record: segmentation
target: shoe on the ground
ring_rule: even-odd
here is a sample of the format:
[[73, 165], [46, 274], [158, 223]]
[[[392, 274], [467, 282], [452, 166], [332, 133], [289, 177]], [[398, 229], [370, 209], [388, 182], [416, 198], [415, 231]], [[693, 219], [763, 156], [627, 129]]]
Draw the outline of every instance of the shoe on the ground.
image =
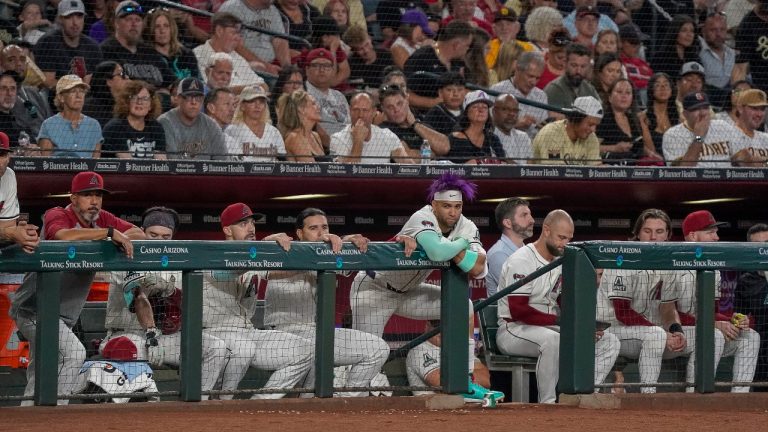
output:
[[500, 402], [504, 400], [505, 396], [503, 392], [496, 391], [488, 389], [474, 382], [470, 381], [468, 387], [468, 392], [461, 394], [464, 398], [464, 402], [478, 403], [482, 403], [484, 397], [488, 394], [492, 395], [495, 398], [496, 402]]

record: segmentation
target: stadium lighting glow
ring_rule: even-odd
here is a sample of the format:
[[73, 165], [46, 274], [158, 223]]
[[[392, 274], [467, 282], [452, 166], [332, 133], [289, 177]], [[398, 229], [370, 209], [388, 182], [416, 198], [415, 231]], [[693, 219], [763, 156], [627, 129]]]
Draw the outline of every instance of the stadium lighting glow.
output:
[[713, 204], [722, 203], [737, 202], [745, 200], [745, 198], [717, 198], [713, 199], [694, 200], [690, 201], [683, 201], [682, 204], [693, 205], [698, 205]]
[[61, 194], [50, 194], [45, 197], [47, 198], [66, 198], [70, 197], [71, 194], [69, 193], [65, 193]]
[[270, 198], [273, 200], [289, 201], [318, 199], [329, 198], [344, 196], [346, 194], [299, 194], [301, 195], [296, 195], [282, 196]]
[[[492, 198], [480, 200], [479, 202], [486, 203], [499, 203], [511, 197], [504, 197], [502, 198]], [[545, 196], [520, 196], [522, 197], [517, 197], [528, 201], [540, 200], [541, 199], [548, 198]]]

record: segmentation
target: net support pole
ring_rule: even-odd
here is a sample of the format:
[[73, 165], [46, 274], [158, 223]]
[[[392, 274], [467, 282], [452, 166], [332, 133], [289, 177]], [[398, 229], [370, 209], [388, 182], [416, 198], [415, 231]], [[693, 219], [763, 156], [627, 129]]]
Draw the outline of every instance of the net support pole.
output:
[[715, 388], [714, 337], [714, 323], [714, 317], [715, 275], [713, 271], [699, 270], [696, 276], [696, 315], [695, 358], [696, 362], [695, 375], [695, 390], [699, 393], [713, 393]]
[[201, 400], [202, 357], [202, 320], [200, 319], [203, 315], [203, 278], [200, 272], [185, 271], [182, 275], [182, 312], [180, 374], [180, 397], [182, 401], [193, 402]]
[[466, 393], [468, 389], [468, 368], [469, 308], [468, 303], [469, 293], [467, 275], [454, 265], [441, 271], [441, 357], [440, 380], [444, 393]]
[[317, 327], [315, 345], [315, 397], [329, 398], [333, 396], [333, 381], [335, 319], [336, 281], [336, 273], [327, 271], [318, 271], [317, 303], [316, 307]]
[[588, 394], [594, 392], [595, 343], [596, 289], [596, 273], [586, 254], [581, 250], [567, 246], [564, 257], [562, 294], [561, 292], [559, 377], [559, 389], [562, 394]]
[[41, 272], [37, 274], [36, 298], [37, 304], [37, 311], [35, 333], [35, 378], [34, 399], [35, 405], [44, 406], [53, 406], [57, 405], [58, 381], [58, 354], [59, 350], [60, 288], [62, 274], [58, 272], [45, 273]]

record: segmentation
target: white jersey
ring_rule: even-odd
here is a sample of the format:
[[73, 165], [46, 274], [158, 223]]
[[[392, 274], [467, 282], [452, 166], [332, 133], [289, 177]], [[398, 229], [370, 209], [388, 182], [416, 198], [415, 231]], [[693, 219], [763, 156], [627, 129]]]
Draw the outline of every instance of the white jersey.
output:
[[15, 173], [11, 168], [6, 168], [5, 172], [0, 179], [0, 221], [4, 221], [18, 219], [20, 211], [17, 195], [17, 185]]
[[750, 154], [760, 160], [768, 160], [768, 133], [760, 131], [754, 131], [754, 135], [750, 137], [740, 131], [743, 137], [745, 143], [745, 147], [749, 150]]
[[[432, 269], [418, 270], [376, 271], [376, 281], [381, 280], [398, 292], [405, 292], [416, 287], [426, 280]], [[423, 231], [433, 231], [442, 236], [437, 219], [433, 213], [431, 205], [426, 205], [411, 216], [398, 234], [405, 235], [415, 238]], [[461, 237], [470, 241], [469, 249], [480, 254], [486, 254], [479, 237], [479, 231], [474, 223], [462, 215], [452, 230], [446, 236], [450, 241]], [[483, 279], [487, 273], [487, 267], [476, 279]]]
[[[732, 166], [730, 158], [747, 146], [743, 134], [733, 126], [721, 120], [712, 120], [707, 133], [704, 137], [703, 147], [699, 157], [697, 167], [710, 168], [727, 168]], [[663, 151], [665, 160], [669, 163], [682, 158], [694, 140], [695, 133], [682, 123], [667, 130], [663, 136]]]
[[[559, 315], [559, 307], [556, 302], [560, 293], [562, 281], [562, 267], [559, 266], [512, 292], [509, 296], [522, 296], [529, 297], [528, 304], [533, 308], [543, 313]], [[513, 253], [503, 265], [498, 286], [508, 286], [522, 279], [550, 262], [540, 255], [533, 243], [524, 246]], [[507, 319], [514, 319], [509, 311], [508, 297], [502, 297], [498, 303], [498, 309], [499, 325], [503, 325]]]
[[[694, 316], [696, 315], [696, 270], [683, 270], [675, 272], [676, 276], [676, 282], [673, 290], [667, 290], [662, 292], [662, 302], [677, 302], [677, 309], [681, 312]], [[721, 295], [720, 285], [721, 281], [720, 271], [715, 271], [715, 300], [719, 299]]]
[[218, 270], [203, 272], [203, 328], [209, 328], [232, 327], [250, 329], [254, 327], [251, 321], [256, 307], [256, 297], [259, 278], [263, 277], [264, 272], [237, 270]]
[[[391, 130], [382, 128], [375, 125], [371, 125], [371, 133], [370, 140], [364, 141], [359, 163], [364, 164], [376, 164], [389, 163], [393, 152], [399, 149], [404, 149], [400, 140]], [[349, 156], [353, 146], [351, 131], [352, 126], [348, 124], [345, 128], [331, 136], [330, 150], [332, 155], [339, 156]]]
[[[441, 348], [427, 341], [425, 341], [408, 352], [406, 360], [406, 369], [409, 386], [418, 386], [425, 387], [429, 385], [426, 382], [426, 376], [436, 370], [440, 369]], [[428, 391], [413, 391], [414, 396], [431, 394], [434, 392]]]
[[[129, 310], [130, 305], [126, 304], [126, 300], [123, 294], [123, 283], [128, 272], [109, 272], [109, 288], [105, 322], [105, 326], [108, 330], [125, 331], [138, 331], [143, 330], [135, 314]], [[181, 272], [149, 272], [144, 275], [149, 285], [143, 291], [148, 297], [154, 295], [159, 295], [163, 297], [168, 297], [174, 294], [176, 288], [181, 288]]]
[[[657, 325], [662, 325], [659, 307], [665, 292], [673, 292], [675, 284], [675, 272], [647, 270], [634, 270], [606, 269], [599, 289], [609, 302], [610, 310], [600, 310], [605, 308], [598, 302], [598, 319], [609, 322], [616, 327], [626, 325], [616, 319], [611, 300], [616, 299], [629, 300], [631, 308], [649, 321]], [[598, 293], [598, 298], [602, 297]]]
[[315, 325], [316, 307], [316, 294], [317, 276], [316, 272], [308, 271], [298, 273], [288, 278], [268, 281], [266, 293], [264, 325], [277, 327], [294, 324], [302, 324]]
[[248, 126], [242, 123], [229, 125], [224, 131], [225, 133], [228, 153], [239, 160], [250, 162], [275, 162], [277, 156], [283, 156], [287, 153], [285, 147], [283, 139], [278, 129], [269, 124], [265, 124], [263, 133], [261, 137], [257, 136]]

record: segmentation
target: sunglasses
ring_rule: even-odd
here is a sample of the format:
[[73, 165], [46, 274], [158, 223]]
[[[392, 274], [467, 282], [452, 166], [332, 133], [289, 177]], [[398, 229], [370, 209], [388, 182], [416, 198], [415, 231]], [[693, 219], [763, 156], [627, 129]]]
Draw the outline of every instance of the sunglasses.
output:
[[143, 14], [144, 12], [142, 7], [138, 5], [136, 6], [132, 5], [128, 5], [123, 7], [119, 10], [117, 16], [121, 17], [125, 16], [129, 14]]

